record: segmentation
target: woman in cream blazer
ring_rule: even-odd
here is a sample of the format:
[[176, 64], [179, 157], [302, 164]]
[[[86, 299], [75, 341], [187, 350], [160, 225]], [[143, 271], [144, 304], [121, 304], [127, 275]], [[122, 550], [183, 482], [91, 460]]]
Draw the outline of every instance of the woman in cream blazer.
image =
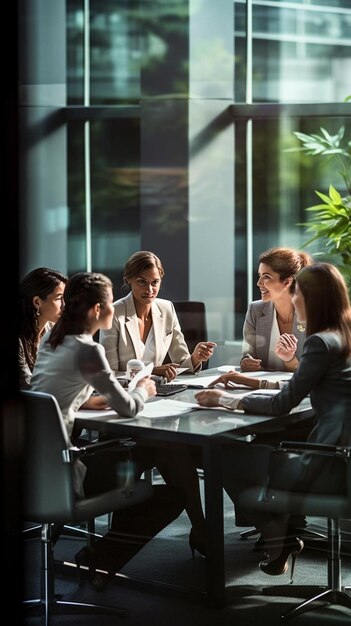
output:
[[193, 373], [200, 370], [202, 362], [207, 361], [213, 353], [216, 343], [203, 341], [196, 345], [191, 355], [186, 344], [172, 301], [158, 298], [164, 272], [161, 262], [158, 257], [151, 252], [145, 251], [140, 251], [131, 256], [124, 269], [124, 282], [131, 290], [128, 295], [114, 302], [114, 315], [111, 329], [101, 332], [100, 341], [105, 348], [106, 356], [112, 369], [117, 376], [125, 372], [128, 360], [137, 358], [145, 363], [154, 362], [153, 373], [171, 380], [176, 377], [178, 367], [188, 368]]

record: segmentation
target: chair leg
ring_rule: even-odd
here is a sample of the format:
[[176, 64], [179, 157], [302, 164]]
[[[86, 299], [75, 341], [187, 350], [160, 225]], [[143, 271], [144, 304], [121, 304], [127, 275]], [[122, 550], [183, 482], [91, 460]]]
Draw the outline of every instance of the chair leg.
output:
[[298, 615], [322, 606], [329, 604], [333, 604], [345, 607], [351, 609], [351, 596], [342, 591], [341, 580], [341, 537], [339, 520], [334, 519], [328, 519], [328, 589], [321, 593], [305, 601], [282, 616], [280, 621], [283, 623]]
[[45, 626], [50, 626], [52, 616], [59, 614], [110, 614], [123, 616], [127, 613], [127, 609], [95, 604], [76, 602], [71, 602], [55, 599], [55, 592], [53, 542], [51, 538], [51, 524], [43, 524], [41, 536], [41, 597], [38, 599], [24, 601], [23, 606], [28, 609], [39, 609], [45, 616]]
[[[321, 608], [328, 604], [339, 605], [351, 609], [351, 596], [341, 591], [329, 589], [314, 597], [307, 600], [290, 611], [281, 617], [281, 622], [285, 623], [292, 618], [305, 612], [313, 610], [315, 608]], [[319, 603], [319, 602], [323, 603], [316, 606], [315, 603]]]
[[240, 539], [245, 539], [249, 537], [258, 535], [261, 533], [254, 527], [241, 532], [240, 533]]

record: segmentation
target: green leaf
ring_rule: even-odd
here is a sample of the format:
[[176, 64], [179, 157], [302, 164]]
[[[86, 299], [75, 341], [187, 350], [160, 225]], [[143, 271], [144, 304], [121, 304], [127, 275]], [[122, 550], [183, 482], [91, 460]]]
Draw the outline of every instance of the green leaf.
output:
[[337, 190], [331, 185], [329, 187], [329, 195], [333, 202], [338, 205], [342, 204], [342, 200], [341, 196]]

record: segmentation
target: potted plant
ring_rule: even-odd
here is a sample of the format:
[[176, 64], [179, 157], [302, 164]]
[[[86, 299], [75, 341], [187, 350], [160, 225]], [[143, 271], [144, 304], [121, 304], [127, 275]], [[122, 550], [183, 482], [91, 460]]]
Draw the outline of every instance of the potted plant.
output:
[[303, 145], [301, 147], [288, 149], [288, 151], [300, 151], [310, 156], [317, 156], [332, 159], [336, 162], [336, 168], [344, 182], [346, 194], [343, 198], [334, 186], [330, 183], [328, 195], [316, 190], [315, 192], [322, 202], [305, 209], [310, 213], [309, 221], [298, 225], [304, 226], [307, 232], [313, 234], [302, 246], [307, 246], [319, 239], [325, 248], [323, 252], [317, 252], [313, 256], [322, 256], [339, 268], [351, 289], [351, 145], [351, 141], [345, 141], [345, 129], [343, 125], [335, 135], [330, 135], [324, 128], [320, 128], [321, 133], [308, 135], [300, 132], [293, 133]]

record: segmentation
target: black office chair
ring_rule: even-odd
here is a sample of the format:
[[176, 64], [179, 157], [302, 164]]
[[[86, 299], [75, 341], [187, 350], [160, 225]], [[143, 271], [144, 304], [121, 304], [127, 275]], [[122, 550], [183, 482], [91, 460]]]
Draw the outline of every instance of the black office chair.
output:
[[[192, 353], [197, 343], [208, 340], [205, 303], [197, 301], [174, 301], [173, 303], [190, 353]], [[203, 364], [202, 369], [208, 369], [208, 362]]]
[[283, 623], [295, 616], [315, 608], [320, 608], [320, 604], [335, 604], [351, 609], [351, 595], [342, 590], [341, 577], [341, 543], [340, 520], [348, 520], [351, 516], [351, 448], [328, 445], [296, 442], [282, 442], [279, 447], [273, 450], [272, 455], [284, 451], [302, 454], [307, 452], [313, 454], [331, 457], [345, 463], [345, 470], [347, 474], [347, 492], [341, 495], [327, 492], [322, 494], [311, 491], [301, 492], [290, 491], [279, 488], [272, 488], [272, 476], [267, 476], [265, 487], [253, 487], [242, 492], [239, 500], [240, 508], [285, 514], [287, 513], [300, 514], [311, 516], [324, 517], [328, 519], [328, 586], [320, 593], [304, 602], [282, 616]]
[[40, 523], [42, 529], [41, 538], [41, 598], [24, 601], [24, 606], [28, 608], [38, 608], [45, 616], [45, 625], [50, 626], [52, 614], [109, 614], [124, 615], [126, 609], [86, 603], [70, 602], [56, 599], [54, 591], [55, 584], [53, 575], [54, 561], [53, 555], [54, 547], [53, 529], [55, 525], [83, 522], [105, 514], [113, 510], [124, 509], [149, 498], [153, 493], [153, 487], [144, 480], [136, 480], [133, 485], [104, 492], [95, 496], [78, 499], [74, 490], [75, 471], [76, 461], [85, 455], [116, 446], [119, 440], [109, 440], [88, 445], [83, 448], [76, 448], [71, 445], [59, 406], [53, 395], [30, 391], [21, 391], [25, 418], [26, 444], [24, 467], [24, 497], [23, 516], [26, 521]]

